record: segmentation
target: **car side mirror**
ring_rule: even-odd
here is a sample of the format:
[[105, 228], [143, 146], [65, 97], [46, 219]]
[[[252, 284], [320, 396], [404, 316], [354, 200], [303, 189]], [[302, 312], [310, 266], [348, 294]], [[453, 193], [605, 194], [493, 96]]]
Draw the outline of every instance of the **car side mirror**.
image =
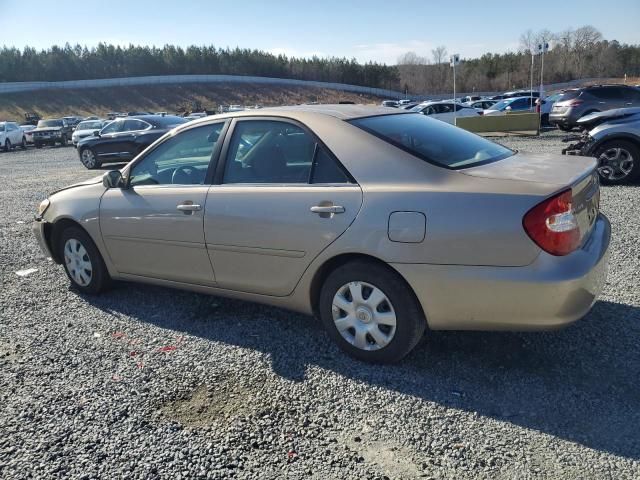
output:
[[125, 184], [124, 180], [120, 171], [118, 170], [108, 171], [103, 177], [102, 181], [104, 188], [124, 188]]
[[508, 112], [512, 110], [512, 107], [510, 106], [508, 106], [504, 109]]
[[98, 137], [100, 137], [100, 132], [99, 130], [95, 130], [94, 132], [93, 130], [93, 136]]

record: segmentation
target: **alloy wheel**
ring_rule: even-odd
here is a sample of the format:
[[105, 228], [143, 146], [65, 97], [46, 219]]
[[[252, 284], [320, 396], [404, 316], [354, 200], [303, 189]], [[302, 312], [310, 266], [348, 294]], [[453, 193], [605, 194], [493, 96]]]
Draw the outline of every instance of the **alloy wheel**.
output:
[[79, 240], [71, 238], [66, 241], [64, 248], [64, 253], [65, 267], [74, 281], [79, 285], [83, 287], [88, 286], [91, 281], [93, 272], [93, 267], [89, 256], [86, 249]]
[[94, 168], [96, 164], [96, 158], [94, 153], [91, 149], [87, 148], [87, 149], [83, 150], [81, 156], [82, 162], [85, 167], [90, 168]]
[[602, 152], [598, 159], [599, 165], [597, 169], [602, 178], [612, 181], [618, 181], [627, 177], [633, 169], [634, 165], [634, 158], [628, 150], [618, 147], [612, 147]]
[[332, 314], [335, 326], [340, 334], [345, 340], [358, 349], [370, 351], [383, 348], [390, 343], [396, 332], [396, 313], [389, 299], [382, 290], [371, 284], [364, 282], [353, 281], [342, 286], [334, 296], [332, 304]]

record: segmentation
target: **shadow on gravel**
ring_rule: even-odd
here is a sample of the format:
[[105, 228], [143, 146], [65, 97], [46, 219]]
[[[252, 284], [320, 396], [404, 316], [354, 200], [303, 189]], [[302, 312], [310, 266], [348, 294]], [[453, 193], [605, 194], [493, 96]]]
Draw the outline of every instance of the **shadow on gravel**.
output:
[[97, 308], [205, 339], [259, 351], [269, 355], [274, 373], [293, 381], [304, 381], [307, 366], [317, 366], [363, 383], [392, 390], [451, 408], [457, 408], [546, 433], [598, 450], [640, 460], [640, 307], [599, 301], [588, 316], [567, 329], [555, 332], [523, 333], [430, 332], [425, 341], [400, 364], [388, 366], [368, 365], [346, 357], [329, 340], [319, 323], [312, 318], [278, 309], [232, 300], [141, 285], [118, 288], [100, 297], [85, 297]]

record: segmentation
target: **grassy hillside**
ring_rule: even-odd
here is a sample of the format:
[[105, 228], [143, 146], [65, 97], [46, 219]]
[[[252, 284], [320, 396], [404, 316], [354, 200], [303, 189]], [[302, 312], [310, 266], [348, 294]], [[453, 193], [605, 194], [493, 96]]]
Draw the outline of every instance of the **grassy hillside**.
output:
[[0, 95], [0, 120], [11, 119], [22, 121], [25, 112], [35, 112], [43, 117], [55, 117], [67, 115], [95, 115], [102, 116], [111, 111], [153, 111], [182, 112], [193, 108], [195, 102], [207, 109], [214, 109], [221, 104], [260, 104], [266, 106], [275, 105], [298, 104], [307, 102], [334, 103], [341, 101], [353, 101], [357, 103], [377, 103], [381, 100], [377, 97], [320, 88], [268, 85], [238, 84], [190, 84], [188, 85], [166, 85], [67, 90], [48, 90]]

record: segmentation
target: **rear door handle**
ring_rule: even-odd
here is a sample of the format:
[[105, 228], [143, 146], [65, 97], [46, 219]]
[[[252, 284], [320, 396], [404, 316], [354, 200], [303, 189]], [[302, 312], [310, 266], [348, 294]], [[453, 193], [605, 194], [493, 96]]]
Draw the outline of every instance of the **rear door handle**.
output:
[[346, 209], [342, 206], [314, 206], [310, 208], [310, 212], [321, 214], [335, 214], [344, 213]]
[[186, 213], [188, 212], [192, 212], [201, 210], [201, 205], [186, 202], [181, 204], [177, 205], [176, 209]]

